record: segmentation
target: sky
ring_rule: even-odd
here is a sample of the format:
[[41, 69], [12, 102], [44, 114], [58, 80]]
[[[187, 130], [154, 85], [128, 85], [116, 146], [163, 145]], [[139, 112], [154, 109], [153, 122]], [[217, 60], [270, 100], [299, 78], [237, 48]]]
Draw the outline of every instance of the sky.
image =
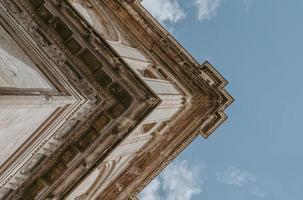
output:
[[141, 200], [270, 200], [303, 200], [303, 132], [302, 128], [303, 98], [302, 80], [303, 68], [303, 1], [298, 0], [152, 0], [143, 0], [142, 4], [154, 15], [194, 57], [198, 61], [202, 63], [206, 58], [230, 83], [226, 88], [236, 100], [226, 111], [229, 119], [222, 125], [206, 140], [200, 136], [144, 190], [139, 196]]

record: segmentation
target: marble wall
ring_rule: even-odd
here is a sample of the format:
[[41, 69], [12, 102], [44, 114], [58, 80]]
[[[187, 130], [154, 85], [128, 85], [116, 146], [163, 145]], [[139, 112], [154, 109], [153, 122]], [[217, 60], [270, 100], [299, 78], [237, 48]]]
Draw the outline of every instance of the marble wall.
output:
[[1, 25], [0, 27], [0, 88], [32, 88], [51, 89], [50, 85], [39, 71], [36, 70], [36, 66], [18, 45], [10, 36]]
[[[47, 97], [41, 96], [32, 97], [27, 94], [29, 91], [46, 90], [52, 90], [52, 86], [25, 52], [21, 48], [2, 26], [0, 26], [0, 150], [0, 166], [29, 138], [50, 115], [56, 110], [57, 106], [50, 105]], [[9, 90], [11, 94], [7, 95], [6, 92]]]
[[23, 144], [42, 123], [54, 112], [55, 108], [49, 107], [29, 107], [31, 106], [23, 107], [16, 107], [10, 106], [5, 108], [0, 107], [0, 150], [1, 148], [0, 155], [0, 166]]

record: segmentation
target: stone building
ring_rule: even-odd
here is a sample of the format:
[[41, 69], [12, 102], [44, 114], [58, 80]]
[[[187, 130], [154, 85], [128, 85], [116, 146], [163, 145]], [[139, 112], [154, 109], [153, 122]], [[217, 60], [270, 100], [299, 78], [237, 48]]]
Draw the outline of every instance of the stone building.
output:
[[136, 199], [137, 194], [156, 176], [185, 148], [199, 135], [206, 138], [227, 118], [223, 111], [234, 99], [223, 89], [227, 82], [208, 62], [200, 64], [190, 56], [170, 34], [140, 5], [140, 1], [126, 0], [0, 0], [0, 187], [0, 199], [45, 200], [65, 199], [69, 200], [104, 199], [108, 200], [121, 199]]

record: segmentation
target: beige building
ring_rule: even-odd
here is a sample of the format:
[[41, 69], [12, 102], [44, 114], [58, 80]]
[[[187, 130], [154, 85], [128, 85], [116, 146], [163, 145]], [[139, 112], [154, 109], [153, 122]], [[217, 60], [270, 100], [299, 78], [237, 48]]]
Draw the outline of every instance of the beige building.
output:
[[59, 199], [76, 200], [93, 200], [136, 199], [137, 194], [156, 176], [185, 148], [199, 135], [207, 138], [226, 118], [225, 109], [234, 99], [223, 89], [227, 82], [208, 62], [198, 64], [162, 26], [140, 5], [140, 1], [126, 0], [0, 0], [0, 187], [0, 199], [41, 200], [55, 200]]

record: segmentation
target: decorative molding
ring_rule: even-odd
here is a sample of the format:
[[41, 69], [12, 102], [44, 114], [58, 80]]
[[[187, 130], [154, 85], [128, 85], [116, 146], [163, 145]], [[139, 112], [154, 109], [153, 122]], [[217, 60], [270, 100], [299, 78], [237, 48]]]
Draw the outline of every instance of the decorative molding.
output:
[[[98, 199], [136, 199], [136, 195], [185, 148], [201, 133], [205, 138], [226, 119], [224, 110], [234, 99], [223, 89], [228, 82], [207, 62], [200, 65], [147, 12], [140, 4], [140, 0], [86, 0], [101, 16], [103, 25], [109, 21], [113, 26], [103, 26], [109, 29], [106, 33], [99, 30], [79, 13], [70, 3], [75, 0], [3, 0], [0, 4], [0, 14], [1, 24], [4, 24], [19, 44], [26, 43], [23, 47], [30, 47], [27, 52], [35, 57], [41, 70], [56, 87], [61, 95], [73, 96], [76, 101], [58, 111], [54, 121], [48, 121], [46, 127], [52, 128], [51, 137], [40, 141], [36, 146], [28, 145], [24, 150], [33, 154], [25, 161], [15, 165], [11, 164], [7, 167], [15, 170], [5, 170], [6, 177], [0, 180], [0, 199], [64, 199], [96, 169], [101, 169], [100, 176], [89, 190]], [[161, 106], [161, 98], [148, 86], [131, 65], [116, 51], [108, 40], [113, 39], [113, 31], [118, 31], [119, 43], [134, 49], [148, 59], [157, 74], [162, 70], [168, 83], [172, 84], [183, 97], [180, 110], [165, 122], [159, 123], [144, 135], [141, 126], [157, 106]], [[121, 171], [110, 167], [118, 164], [110, 160], [120, 159], [124, 156], [131, 156], [122, 166]], [[114, 176], [104, 171], [117, 172]], [[129, 151], [123, 151], [125, 145]], [[130, 145], [135, 151], [129, 150]], [[103, 190], [97, 190], [96, 185]]]
[[[71, 119], [71, 121], [59, 120], [67, 124], [61, 126], [59, 134], [54, 134], [54, 138], [47, 142], [42, 143], [39, 148], [45, 151], [44, 156], [35, 158], [29, 161], [22, 171], [22, 175], [15, 177], [13, 183], [15, 191], [10, 190], [5, 192], [10, 197], [4, 197], [12, 199], [27, 198], [26, 188], [30, 187], [41, 175], [52, 168], [56, 163], [58, 159], [70, 145], [78, 145], [80, 141], [87, 138], [80, 138], [88, 129], [91, 130], [100, 114], [105, 112], [106, 116], [110, 115], [110, 123], [106, 126], [101, 128], [106, 129], [106, 134], [99, 135], [97, 139], [85, 151], [72, 162], [76, 163], [80, 163], [87, 153], [98, 147], [98, 144], [105, 136], [111, 138], [112, 142], [108, 143], [106, 148], [109, 149], [116, 145], [140, 122], [140, 118], [144, 118], [159, 102], [156, 97], [142, 81], [132, 72], [123, 68], [123, 73], [115, 71], [117, 64], [126, 66], [125, 64], [105, 42], [101, 39], [87, 26], [85, 21], [78, 20], [76, 25], [69, 22], [68, 26], [75, 26], [81, 29], [81, 26], [86, 26], [85, 30], [90, 30], [90, 34], [79, 35], [77, 31], [73, 29], [79, 38], [77, 41], [82, 47], [86, 46], [87, 52], [80, 51], [76, 56], [64, 45], [59, 37], [65, 33], [59, 33], [64, 29], [58, 29], [59, 35], [54, 29], [49, 27], [41, 18], [46, 17], [47, 11], [43, 11], [42, 17], [37, 16], [35, 12], [32, 12], [33, 7], [26, 1], [19, 1], [8, 1], [1, 3], [3, 11], [0, 16], [8, 20], [16, 22], [18, 34], [22, 32], [18, 28], [25, 26], [25, 35], [29, 33], [30, 37], [35, 36], [31, 40], [37, 42], [33, 45], [39, 47], [39, 53], [44, 52], [45, 59], [50, 63], [54, 64], [53, 69], [60, 71], [60, 77], [68, 77], [68, 84], [70, 88], [77, 88], [73, 92], [79, 100], [78, 103], [83, 104], [82, 108], [78, 106], [72, 106], [68, 109], [71, 114], [64, 116]], [[64, 3], [46, 2], [45, 7], [40, 5], [39, 10], [47, 8], [53, 14], [58, 16], [48, 20], [47, 23], [59, 23], [58, 19], [62, 20], [68, 18], [70, 14], [70, 9]], [[98, 77], [94, 73], [98, 74], [100, 70], [92, 73], [92, 66], [87, 66], [88, 62], [94, 61], [95, 57], [102, 64], [107, 66], [105, 71], [110, 71], [111, 83], [106, 88], [98, 82]], [[125, 101], [120, 103], [130, 108], [126, 109], [121, 117], [112, 116], [111, 111], [119, 101], [123, 100], [118, 96], [123, 94], [126, 99], [127, 95], [131, 95], [129, 100], [137, 102], [146, 99], [149, 103], [144, 102], [136, 108]], [[127, 123], [123, 122], [123, 118], [128, 116], [139, 121]], [[107, 133], [113, 132], [120, 132], [113, 137]], [[75, 170], [76, 165], [69, 165], [69, 170]], [[102, 158], [103, 154], [99, 154], [94, 160]], [[96, 137], [98, 133], [92, 132], [92, 138]], [[14, 10], [8, 16], [8, 8]], [[84, 56], [93, 56], [89, 61]], [[122, 94], [114, 93], [117, 88]], [[66, 85], [61, 90], [67, 92]], [[35, 150], [35, 154], [40, 155], [40, 151]], [[67, 137], [62, 131], [68, 132]], [[43, 196], [45, 192], [36, 195]], [[102, 153], [108, 153], [104, 149]], [[87, 165], [87, 171], [91, 167]], [[92, 161], [91, 168], [95, 161]], [[9, 180], [13, 180], [12, 175]], [[22, 37], [22, 43], [25, 37]], [[128, 94], [129, 91], [134, 94]], [[72, 112], [73, 109], [78, 112]], [[5, 184], [11, 184], [9, 181]]]

